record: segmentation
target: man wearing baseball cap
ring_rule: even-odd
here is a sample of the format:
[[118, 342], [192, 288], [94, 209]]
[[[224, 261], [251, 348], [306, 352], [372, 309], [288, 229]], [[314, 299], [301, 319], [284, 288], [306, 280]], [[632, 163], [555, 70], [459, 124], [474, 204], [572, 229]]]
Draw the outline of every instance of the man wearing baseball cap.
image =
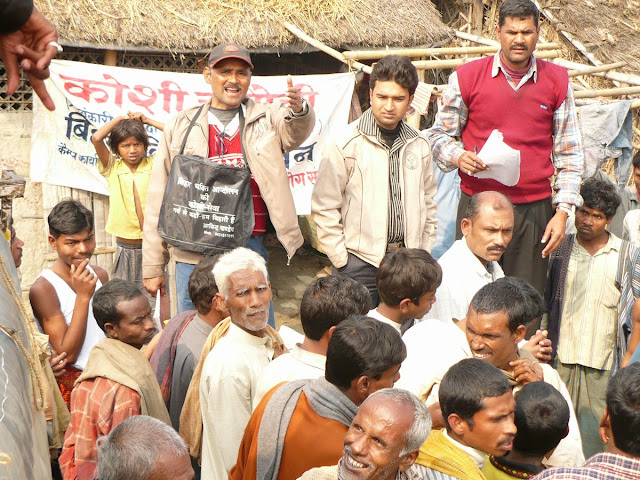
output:
[[[283, 158], [283, 154], [297, 148], [311, 134], [315, 121], [314, 112], [288, 78], [285, 93], [287, 101], [270, 104], [258, 104], [247, 97], [253, 66], [248, 49], [230, 42], [216, 47], [210, 53], [208, 63], [203, 72], [205, 81], [211, 86], [212, 97], [200, 112], [188, 136], [184, 150], [184, 155], [200, 155], [212, 162], [250, 169], [255, 225], [251, 238], [246, 246], [267, 258], [263, 240], [268, 218], [273, 225], [278, 238], [290, 258], [303, 243]], [[158, 233], [158, 220], [166, 184], [174, 157], [179, 154], [185, 134], [191, 121], [198, 111], [200, 105], [178, 112], [166, 125], [163, 137], [158, 146], [149, 185], [144, 221], [143, 252], [143, 275], [145, 288], [154, 296], [159, 289], [164, 296], [167, 288], [163, 270], [169, 258], [166, 244]], [[174, 246], [173, 253], [176, 264], [176, 287], [179, 312], [194, 309], [190, 301], [187, 288], [189, 274], [203, 256]]]

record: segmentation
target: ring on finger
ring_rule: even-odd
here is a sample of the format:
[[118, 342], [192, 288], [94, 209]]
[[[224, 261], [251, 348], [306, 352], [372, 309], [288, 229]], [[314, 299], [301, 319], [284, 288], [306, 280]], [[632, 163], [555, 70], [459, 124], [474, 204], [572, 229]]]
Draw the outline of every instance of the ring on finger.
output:
[[474, 168], [477, 168], [477, 163], [478, 162], [474, 161]]

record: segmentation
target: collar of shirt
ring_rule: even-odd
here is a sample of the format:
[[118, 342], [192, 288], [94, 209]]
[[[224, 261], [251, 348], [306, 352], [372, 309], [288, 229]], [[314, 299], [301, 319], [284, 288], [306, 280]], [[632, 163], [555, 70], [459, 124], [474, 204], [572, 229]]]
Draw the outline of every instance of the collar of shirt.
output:
[[[365, 135], [376, 138], [379, 144], [385, 148], [388, 148], [382, 138], [382, 134], [376, 122], [371, 109], [368, 109], [360, 118], [358, 125], [358, 130]], [[418, 132], [402, 120], [399, 122], [400, 128], [399, 133], [393, 145], [390, 150], [393, 151], [399, 148], [399, 146], [404, 145], [410, 139], [418, 136]]]
[[450, 437], [445, 428], [443, 431], [444, 437], [454, 444], [454, 445], [462, 450], [469, 455], [476, 465], [481, 469], [483, 468], [486, 458], [486, 453], [474, 448], [464, 445]]
[[290, 353], [293, 358], [302, 363], [317, 369], [324, 371], [326, 362], [326, 356], [320, 354], [309, 352], [301, 348], [300, 344], [296, 344], [291, 350]]
[[270, 349], [273, 348], [272, 344], [273, 344], [271, 337], [267, 334], [263, 337], [258, 337], [247, 332], [232, 322], [231, 321], [227, 335], [222, 338], [227, 338], [230, 340], [245, 344], [257, 346], [265, 346]]
[[[537, 62], [535, 57], [532, 53], [532, 59], [529, 70], [524, 76], [516, 87], [516, 90], [522, 85], [527, 82], [529, 78], [533, 77], [534, 83], [537, 82]], [[499, 50], [497, 54], [494, 56], [492, 68], [492, 77], [496, 77], [501, 69], [505, 76], [509, 81], [511, 78], [502, 67], [501, 58], [500, 59], [501, 50]]]
[[208, 336], [213, 329], [213, 327], [212, 327], [201, 318], [198, 313], [196, 313], [192, 321], [194, 328], [195, 328], [204, 335]]
[[149, 156], [145, 156], [138, 165], [135, 173], [130, 171], [132, 170], [129, 167], [120, 157], [116, 157], [114, 164], [116, 171], [117, 175], [145, 173], [149, 172], [150, 174], [152, 167], [152, 163]]
[[605, 246], [598, 250], [594, 255], [590, 255], [579, 242], [576, 237], [576, 243], [579, 247], [581, 249], [588, 255], [594, 257], [599, 255], [606, 254], [613, 250], [619, 253], [621, 246], [621, 239], [617, 237], [613, 234], [609, 233], [609, 238]]
[[461, 263], [465, 263], [472, 267], [471, 270], [479, 276], [486, 278], [490, 281], [493, 281], [497, 270], [497, 262], [490, 261], [486, 266], [468, 247], [465, 236], [461, 241], [461, 254], [468, 258], [463, 258]]
[[[217, 127], [219, 131], [223, 132], [227, 135], [231, 136], [235, 134], [235, 132], [239, 130], [239, 114], [236, 114], [232, 121], [225, 127], [219, 120], [214, 113], [209, 110], [207, 116], [209, 125]], [[243, 116], [247, 117], [246, 116], [246, 105], [243, 103], [241, 106], [243, 112]]]

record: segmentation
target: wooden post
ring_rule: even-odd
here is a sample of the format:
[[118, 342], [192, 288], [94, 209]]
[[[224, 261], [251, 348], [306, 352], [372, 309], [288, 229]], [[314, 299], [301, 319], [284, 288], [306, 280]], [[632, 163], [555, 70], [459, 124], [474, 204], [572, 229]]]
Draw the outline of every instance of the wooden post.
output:
[[117, 66], [117, 52], [114, 50], [105, 50], [104, 57], [104, 64], [107, 66]]
[[473, 8], [472, 21], [473, 33], [477, 35], [481, 35], [483, 30], [484, 9], [483, 0], [473, 0]]

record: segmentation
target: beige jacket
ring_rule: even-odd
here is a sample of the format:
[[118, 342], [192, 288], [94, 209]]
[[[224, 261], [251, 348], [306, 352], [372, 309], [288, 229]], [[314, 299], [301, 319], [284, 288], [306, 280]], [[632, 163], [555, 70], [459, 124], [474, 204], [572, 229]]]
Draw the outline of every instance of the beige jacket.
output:
[[[259, 187], [278, 237], [290, 258], [303, 243], [282, 153], [296, 149], [310, 134], [315, 123], [315, 115], [310, 106], [307, 114], [300, 117], [288, 118], [288, 109], [282, 104], [264, 105], [247, 98], [243, 102], [246, 106], [243, 140], [246, 160]], [[156, 153], [148, 189], [143, 237], [143, 278], [153, 278], [162, 276], [169, 257], [167, 245], [158, 234], [158, 220], [165, 188], [173, 159], [179, 153], [183, 139], [192, 117], [197, 111], [199, 105], [180, 112], [167, 123]], [[208, 157], [209, 146], [208, 109], [204, 108], [192, 129], [186, 144], [184, 154]], [[173, 247], [173, 253], [175, 261], [195, 264], [200, 261], [202, 255]]]
[[[336, 142], [329, 145], [320, 167], [311, 202], [313, 220], [316, 224], [319, 247], [326, 254], [337, 269], [347, 264], [349, 252], [377, 267], [386, 253], [387, 243], [387, 213], [389, 198], [389, 152], [375, 136], [365, 135], [360, 128], [360, 123], [367, 113], [348, 126], [346, 134]], [[407, 125], [415, 135], [407, 140], [400, 152], [402, 167], [400, 171], [400, 182], [405, 218], [404, 244], [410, 248], [420, 248], [430, 251], [435, 240], [436, 218], [436, 205], [434, 199], [437, 187], [433, 172], [431, 149], [425, 137]]]

